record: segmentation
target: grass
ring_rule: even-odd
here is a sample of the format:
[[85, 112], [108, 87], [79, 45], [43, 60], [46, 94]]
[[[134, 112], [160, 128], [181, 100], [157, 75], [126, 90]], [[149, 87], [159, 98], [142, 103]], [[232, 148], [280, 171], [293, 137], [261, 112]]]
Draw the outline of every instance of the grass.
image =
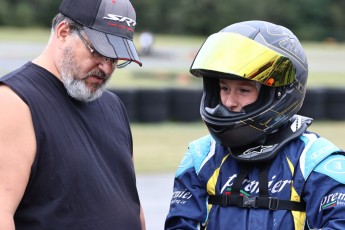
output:
[[309, 88], [313, 88], [322, 87], [326, 88], [327, 87], [345, 87], [344, 80], [345, 74], [343, 73], [322, 73], [319, 72], [315, 73], [309, 73], [308, 82], [307, 84]]
[[149, 124], [144, 124], [138, 123], [132, 124], [132, 128], [134, 143], [134, 160], [137, 172], [141, 173], [145, 172], [159, 172], [174, 171], [182, 158], [188, 146], [188, 142], [192, 140], [207, 134], [206, 128], [203, 124], [198, 122], [194, 123], [177, 123], [163, 122], [165, 123]]
[[42, 42], [46, 43], [50, 35], [50, 31], [49, 29], [41, 28], [24, 28], [4, 27], [0, 27], [0, 41], [21, 42], [40, 43]]
[[[144, 124], [136, 123], [132, 124], [132, 128], [134, 143], [134, 159], [136, 171], [140, 173], [167, 172], [174, 172], [182, 159], [187, 149], [189, 142], [193, 140], [208, 134], [207, 127], [201, 122], [183, 123], [163, 122], [165, 123], [149, 124]], [[309, 130], [318, 133], [340, 147], [345, 149], [345, 143], [343, 138], [345, 134], [339, 127], [345, 127], [345, 121], [340, 122], [332, 121], [314, 121]]]

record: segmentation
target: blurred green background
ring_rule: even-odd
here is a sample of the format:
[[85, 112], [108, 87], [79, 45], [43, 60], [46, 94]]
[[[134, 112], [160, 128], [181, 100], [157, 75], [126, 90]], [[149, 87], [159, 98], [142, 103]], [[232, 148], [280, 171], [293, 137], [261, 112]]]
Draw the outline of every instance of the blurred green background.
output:
[[[291, 29], [301, 40], [306, 52], [309, 62], [310, 72], [308, 82], [308, 87], [330, 87], [345, 88], [345, 63], [345, 0], [294, 0], [288, 1], [266, 0], [216, 0], [212, 1], [198, 0], [181, 0], [171, 1], [149, 0], [131, 0], [137, 12], [137, 33], [134, 39], [139, 52], [142, 48], [139, 43], [138, 36], [142, 31], [150, 31], [155, 35], [151, 55], [142, 56], [143, 67], [141, 68], [133, 64], [126, 68], [116, 71], [110, 83], [108, 88], [163, 88], [167, 87], [186, 88], [202, 88], [202, 80], [189, 75], [189, 68], [193, 59], [199, 48], [208, 35], [218, 31], [228, 25], [238, 21], [259, 19], [281, 24]], [[34, 0], [30, 1], [8, 0], [0, 0], [0, 77], [35, 57], [43, 50], [50, 33], [49, 28], [52, 17], [56, 14], [60, 0]], [[187, 123], [167, 122], [158, 123], [133, 123], [132, 127], [134, 142], [134, 157], [136, 169], [138, 173], [159, 172], [173, 172], [177, 167], [190, 141], [207, 134], [206, 126], [200, 121]], [[341, 147], [345, 148], [344, 133], [345, 121], [315, 121], [309, 130], [319, 133]]]
[[[341, 42], [345, 40], [345, 1], [341, 0], [291, 0], [287, 1], [271, 0], [178, 0], [171, 1], [152, 0], [131, 0], [137, 14], [137, 23], [136, 32], [149, 31], [154, 33], [165, 34], [203, 35], [204, 36], [219, 30], [230, 24], [240, 21], [257, 19], [264, 20], [283, 25], [291, 29], [301, 40], [310, 41], [316, 41], [333, 40]], [[58, 11], [58, 6], [62, 0], [32, 0], [28, 1], [12, 0], [0, 0], [0, 26], [4, 25], [18, 27], [49, 27], [52, 18]]]

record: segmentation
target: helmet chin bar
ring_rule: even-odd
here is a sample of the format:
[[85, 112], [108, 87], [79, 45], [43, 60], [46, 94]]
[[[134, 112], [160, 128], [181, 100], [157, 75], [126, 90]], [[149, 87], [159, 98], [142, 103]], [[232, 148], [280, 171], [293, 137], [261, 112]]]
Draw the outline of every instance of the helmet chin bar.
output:
[[232, 111], [230, 110], [222, 104], [219, 104], [214, 108], [205, 107], [206, 112], [213, 116], [222, 117], [233, 117], [245, 115], [247, 113], [242, 109], [241, 111], [237, 112]]
[[280, 150], [287, 144], [302, 134], [312, 122], [312, 118], [305, 117], [298, 115], [294, 115], [290, 120], [287, 125], [281, 128], [275, 132], [271, 134], [267, 135], [265, 139], [263, 139], [261, 143], [259, 141], [254, 144], [236, 148], [229, 148], [230, 154], [235, 160], [251, 164], [258, 164], [272, 160], [273, 160]]

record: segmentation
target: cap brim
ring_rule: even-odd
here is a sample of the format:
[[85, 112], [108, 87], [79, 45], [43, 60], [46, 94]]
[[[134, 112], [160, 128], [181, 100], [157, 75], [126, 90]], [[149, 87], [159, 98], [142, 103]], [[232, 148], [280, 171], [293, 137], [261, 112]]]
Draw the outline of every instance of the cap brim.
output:
[[106, 57], [119, 59], [120, 60], [132, 61], [142, 66], [142, 64], [139, 57], [135, 47], [133, 41], [123, 37], [107, 34], [91, 29], [87, 27], [84, 27], [87, 36], [94, 47], [100, 54]]

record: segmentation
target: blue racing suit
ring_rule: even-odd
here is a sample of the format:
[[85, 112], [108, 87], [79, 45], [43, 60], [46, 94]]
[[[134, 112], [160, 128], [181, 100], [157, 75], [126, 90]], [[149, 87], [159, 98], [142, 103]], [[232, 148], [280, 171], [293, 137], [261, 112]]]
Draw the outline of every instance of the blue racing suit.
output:
[[[306, 131], [300, 136], [287, 144], [270, 163], [268, 171], [268, 184], [269, 196], [283, 200], [302, 201], [306, 202], [306, 211], [274, 210], [255, 208], [246, 208], [234, 206], [223, 206], [215, 204], [208, 204], [209, 195], [231, 194], [232, 185], [240, 170], [240, 164], [230, 156], [228, 149], [216, 143], [212, 136], [206, 136], [190, 143], [188, 150], [179, 166], [175, 176], [173, 193], [170, 205], [170, 209], [165, 222], [165, 229], [198, 229], [200, 224], [208, 230], [223, 229], [233, 229], [237, 230], [252, 229], [258, 230], [277, 229], [345, 229], [345, 157], [342, 151], [327, 140], [315, 134]], [[251, 197], [259, 195], [259, 184], [258, 169], [254, 166], [242, 184], [241, 194]]]

